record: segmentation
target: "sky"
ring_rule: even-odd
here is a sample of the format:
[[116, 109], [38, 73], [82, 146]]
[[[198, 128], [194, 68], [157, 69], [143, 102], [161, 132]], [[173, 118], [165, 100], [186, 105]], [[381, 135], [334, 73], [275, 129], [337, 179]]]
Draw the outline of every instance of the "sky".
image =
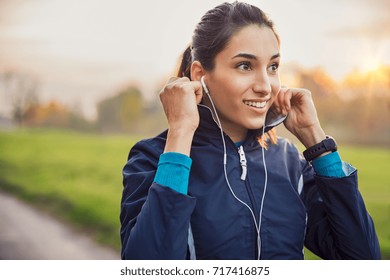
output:
[[[78, 104], [88, 118], [96, 117], [96, 103], [106, 97], [114, 94], [123, 87], [129, 84], [138, 85], [147, 97], [157, 96], [156, 88], [172, 74], [180, 55], [190, 41], [194, 28], [204, 13], [222, 2], [214, 0], [206, 1], [169, 0], [159, 1], [144, 0], [140, 1], [126, 0], [0, 0], [0, 73], [9, 70], [27, 74], [36, 78], [40, 85], [40, 98], [44, 101], [57, 100], [71, 106]], [[274, 22], [281, 39], [282, 70], [284, 63], [298, 63], [304, 67], [323, 67], [334, 79], [339, 80], [345, 75], [354, 70], [366, 71], [381, 64], [390, 64], [390, 0], [254, 0], [245, 1], [256, 5], [266, 12]], [[4, 93], [0, 93], [0, 115], [9, 113], [9, 101]]]

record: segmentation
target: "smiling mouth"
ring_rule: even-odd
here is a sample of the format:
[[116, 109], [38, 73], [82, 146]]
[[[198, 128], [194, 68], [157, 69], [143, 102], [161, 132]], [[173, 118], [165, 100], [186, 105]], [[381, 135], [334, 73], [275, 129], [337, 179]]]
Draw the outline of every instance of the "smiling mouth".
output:
[[244, 101], [244, 103], [245, 105], [257, 108], [264, 108], [266, 106], [267, 102], [267, 101], [260, 102], [252, 101]]

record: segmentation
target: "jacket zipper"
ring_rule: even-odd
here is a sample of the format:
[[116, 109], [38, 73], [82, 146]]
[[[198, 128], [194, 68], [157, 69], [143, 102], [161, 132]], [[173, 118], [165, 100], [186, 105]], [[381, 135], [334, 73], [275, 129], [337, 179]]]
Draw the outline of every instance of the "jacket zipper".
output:
[[247, 162], [243, 148], [242, 144], [238, 149], [238, 151], [240, 158], [240, 162], [242, 170], [241, 179], [241, 180], [245, 181], [247, 173]]
[[247, 191], [250, 203], [250, 206], [252, 210], [255, 213], [257, 213], [257, 211], [255, 203], [254, 195], [251, 188], [249, 181], [246, 180], [248, 170], [246, 157], [245, 154], [243, 147], [243, 145], [240, 145], [239, 149], [238, 147], [238, 152], [240, 161], [241, 169], [242, 167], [241, 180], [243, 180], [245, 182], [245, 186]]
[[[240, 145], [239, 149], [238, 147], [238, 151], [240, 162], [240, 163], [242, 170], [241, 177], [240, 177], [243, 182], [244, 180], [245, 188], [246, 188], [250, 203], [250, 207], [254, 212], [252, 213], [257, 213], [257, 208], [256, 210], [254, 195], [250, 186], [249, 180], [248, 182], [246, 179], [248, 170], [246, 157], [245, 154], [243, 147], [243, 145]], [[256, 215], [255, 216], [257, 219]]]

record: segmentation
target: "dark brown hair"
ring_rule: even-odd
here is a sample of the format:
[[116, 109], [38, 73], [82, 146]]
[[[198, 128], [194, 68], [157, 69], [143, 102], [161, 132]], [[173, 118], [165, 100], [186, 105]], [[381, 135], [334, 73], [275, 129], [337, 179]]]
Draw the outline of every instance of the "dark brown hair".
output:
[[190, 70], [192, 62], [196, 60], [200, 62], [205, 70], [211, 71], [214, 67], [214, 60], [217, 54], [223, 50], [229, 42], [233, 35], [246, 26], [254, 24], [260, 26], [271, 27], [279, 43], [279, 37], [275, 31], [273, 23], [264, 12], [257, 7], [246, 3], [236, 1], [232, 3], [224, 3], [208, 11], [197, 25], [192, 36], [192, 42], [183, 53], [178, 72], [178, 77], [186, 77], [190, 78]]

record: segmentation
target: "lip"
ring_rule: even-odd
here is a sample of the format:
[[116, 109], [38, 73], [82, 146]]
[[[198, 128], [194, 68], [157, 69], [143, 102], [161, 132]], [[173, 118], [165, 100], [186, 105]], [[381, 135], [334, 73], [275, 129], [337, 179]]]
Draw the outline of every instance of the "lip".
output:
[[254, 110], [258, 111], [262, 111], [266, 108], [269, 106], [267, 106], [270, 100], [271, 99], [246, 99], [248, 100], [243, 100], [243, 104], [249, 107]]
[[242, 101], [244, 102], [267, 102], [271, 99], [269, 98], [265, 99], [246, 99]]

